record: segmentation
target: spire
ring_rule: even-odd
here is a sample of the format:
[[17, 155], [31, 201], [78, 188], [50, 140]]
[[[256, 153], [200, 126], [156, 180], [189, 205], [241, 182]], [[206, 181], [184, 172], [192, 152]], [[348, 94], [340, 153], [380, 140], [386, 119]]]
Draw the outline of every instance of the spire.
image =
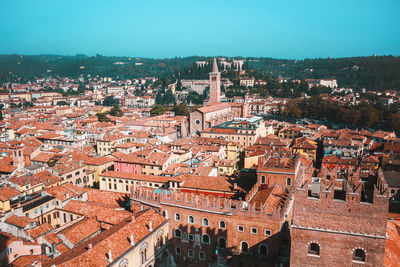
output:
[[214, 73], [218, 73], [219, 72], [218, 69], [216, 57], [215, 59], [214, 57], [213, 66], [212, 72]]

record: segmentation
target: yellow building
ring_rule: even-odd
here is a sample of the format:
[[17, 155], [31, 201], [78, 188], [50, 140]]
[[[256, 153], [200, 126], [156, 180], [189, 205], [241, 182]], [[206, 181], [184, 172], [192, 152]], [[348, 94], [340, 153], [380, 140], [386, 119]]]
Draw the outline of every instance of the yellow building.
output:
[[305, 157], [307, 157], [313, 159], [314, 161], [316, 160], [317, 148], [317, 142], [314, 141], [310, 139], [300, 138], [296, 140], [295, 141], [295, 142], [293, 146], [292, 145], [292, 150], [293, 154], [297, 154], [297, 153]]
[[231, 160], [223, 159], [218, 162], [216, 167], [218, 168], [218, 173], [221, 175], [229, 176], [234, 174], [234, 173], [238, 168], [237, 164], [236, 162]]
[[256, 139], [259, 137], [264, 137], [266, 133], [265, 124], [261, 117], [252, 117], [250, 118], [236, 118], [232, 121], [226, 122], [206, 130], [200, 132], [200, 137], [221, 138], [230, 141], [236, 142], [245, 147], [249, 146], [255, 143]]
[[4, 213], [10, 211], [11, 209], [11, 202], [18, 200], [19, 197], [22, 196], [21, 192], [18, 191], [12, 188], [4, 187], [0, 189], [0, 212]]
[[257, 151], [250, 153], [244, 157], [244, 168], [249, 169], [253, 167], [258, 165], [258, 162], [260, 158], [264, 158], [265, 156], [265, 151]]
[[229, 142], [226, 147], [226, 159], [231, 160], [236, 162], [240, 160], [240, 156], [242, 153], [244, 149], [244, 146], [239, 144], [236, 142]]
[[99, 182], [99, 177], [101, 173], [111, 170], [114, 164], [114, 160], [106, 156], [104, 157], [98, 157], [96, 158], [90, 157], [84, 160], [84, 164], [86, 164], [88, 172], [89, 173], [90, 171], [94, 171], [94, 180], [95, 182]]

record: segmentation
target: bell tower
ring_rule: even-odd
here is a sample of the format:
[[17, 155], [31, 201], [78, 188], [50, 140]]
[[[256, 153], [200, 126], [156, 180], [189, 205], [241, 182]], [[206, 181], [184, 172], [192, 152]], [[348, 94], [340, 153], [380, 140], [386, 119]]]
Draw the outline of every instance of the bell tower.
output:
[[214, 58], [212, 71], [209, 75], [210, 81], [210, 95], [209, 104], [215, 104], [220, 102], [221, 87], [221, 83], [220, 79], [221, 75], [219, 71], [218, 70], [217, 62], [216, 58]]

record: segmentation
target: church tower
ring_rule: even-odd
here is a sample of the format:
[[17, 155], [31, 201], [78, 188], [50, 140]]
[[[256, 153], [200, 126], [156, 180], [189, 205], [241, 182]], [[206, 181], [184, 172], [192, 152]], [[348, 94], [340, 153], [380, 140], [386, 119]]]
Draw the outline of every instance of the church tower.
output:
[[215, 104], [220, 102], [220, 98], [221, 92], [220, 93], [221, 84], [220, 77], [221, 75], [219, 71], [218, 70], [217, 62], [216, 58], [214, 58], [212, 71], [209, 75], [210, 79], [210, 99], [209, 104]]

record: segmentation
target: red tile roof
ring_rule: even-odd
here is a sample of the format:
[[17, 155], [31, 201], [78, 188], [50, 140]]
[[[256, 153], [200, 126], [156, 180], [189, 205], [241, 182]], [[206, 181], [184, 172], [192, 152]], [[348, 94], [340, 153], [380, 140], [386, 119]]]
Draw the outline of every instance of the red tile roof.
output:
[[[46, 262], [45, 266], [49, 266], [53, 265], [60, 266], [109, 266], [108, 254], [111, 250], [112, 259], [114, 260], [123, 255], [126, 251], [132, 247], [129, 239], [132, 234], [135, 245], [150, 233], [149, 226], [151, 220], [153, 229], [156, 229], [166, 221], [165, 218], [151, 209], [150, 209], [141, 213], [134, 219], [128, 218], [122, 221], [118, 224], [88, 240], [60, 256], [54, 259], [50, 262]], [[88, 244], [92, 244], [92, 248], [88, 249]]]
[[36, 222], [35, 220], [25, 216], [18, 216], [14, 214], [13, 214], [5, 220], [5, 223], [11, 224], [16, 226], [20, 228], [25, 228], [28, 224]]
[[384, 265], [386, 267], [398, 267], [400, 262], [400, 220], [395, 220], [391, 221], [387, 221], [387, 229], [386, 231], [387, 235], [385, 250]]
[[33, 228], [25, 231], [28, 233], [29, 233], [30, 237], [34, 239], [47, 233], [48, 232], [52, 231], [54, 229], [47, 223], [45, 223]]

